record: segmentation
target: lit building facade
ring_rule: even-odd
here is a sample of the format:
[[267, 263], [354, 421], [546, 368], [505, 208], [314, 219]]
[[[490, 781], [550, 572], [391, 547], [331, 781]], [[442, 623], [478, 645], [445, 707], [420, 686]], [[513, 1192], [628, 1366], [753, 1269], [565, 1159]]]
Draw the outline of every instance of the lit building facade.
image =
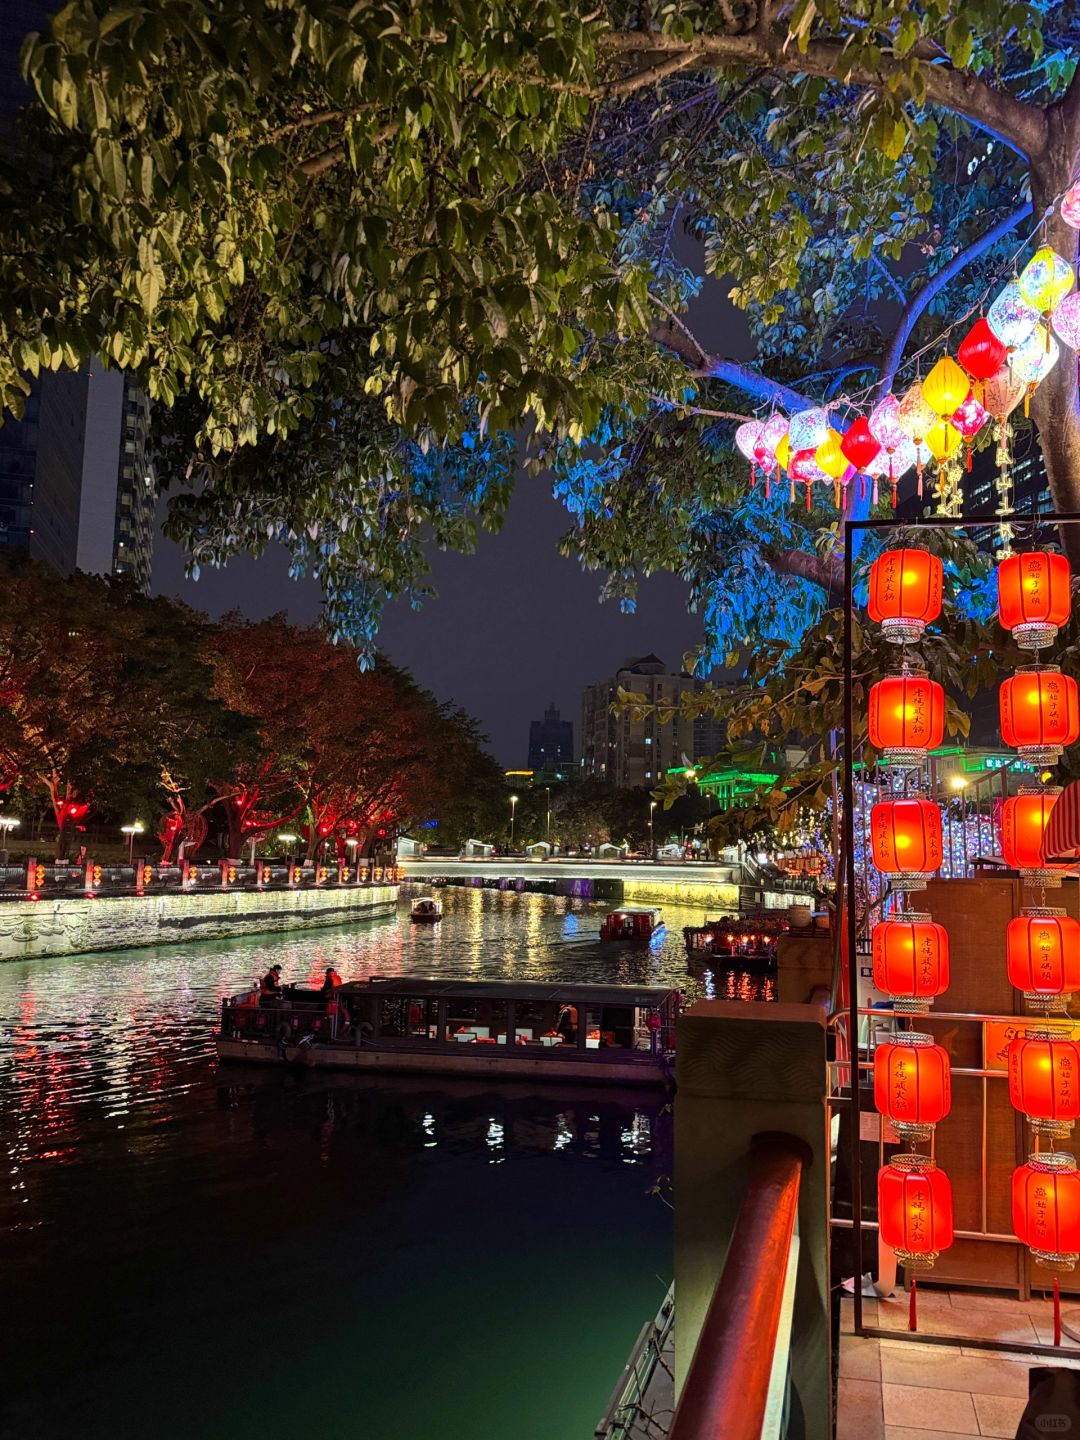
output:
[[573, 770], [574, 754], [573, 723], [569, 720], [563, 720], [559, 711], [553, 703], [545, 710], [543, 720], [533, 720], [530, 724], [528, 757], [527, 764], [539, 784], [545, 781], [559, 781], [569, 778]]
[[[652, 654], [628, 662], [611, 677], [586, 687], [582, 695], [579, 773], [586, 778], [604, 779], [621, 788], [650, 787], [660, 783], [667, 771], [718, 749], [715, 730], [681, 714], [680, 701], [684, 694], [701, 692], [704, 683], [683, 672], [671, 672], [660, 658]], [[649, 708], [642, 717], [634, 714], [628, 709], [616, 715], [614, 708], [620, 690], [636, 694]]]

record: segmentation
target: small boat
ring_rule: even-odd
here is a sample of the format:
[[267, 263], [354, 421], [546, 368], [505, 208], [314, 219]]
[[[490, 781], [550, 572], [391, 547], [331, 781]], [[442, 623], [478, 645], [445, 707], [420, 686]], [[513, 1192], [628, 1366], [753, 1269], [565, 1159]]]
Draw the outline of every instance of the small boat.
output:
[[785, 921], [766, 917], [743, 917], [723, 916], [715, 919], [706, 918], [701, 926], [687, 926], [683, 928], [684, 943], [689, 956], [718, 956], [769, 964], [775, 961], [777, 936], [788, 928]]
[[620, 940], [649, 940], [665, 930], [665, 925], [659, 908], [624, 908], [611, 912], [603, 921], [600, 931], [600, 938], [605, 941]]
[[309, 1066], [391, 1072], [470, 1074], [477, 1077], [665, 1084], [669, 1079], [680, 996], [673, 988], [624, 985], [553, 985], [541, 982], [477, 982], [379, 976], [339, 986], [329, 1004], [318, 990], [286, 986], [272, 1005], [253, 1004], [250, 993], [224, 998], [215, 1042], [219, 1059], [273, 1063], [298, 1062]]
[[414, 901], [410, 911], [410, 918], [413, 923], [434, 923], [439, 921], [443, 918], [441, 906], [433, 897], [420, 897]]

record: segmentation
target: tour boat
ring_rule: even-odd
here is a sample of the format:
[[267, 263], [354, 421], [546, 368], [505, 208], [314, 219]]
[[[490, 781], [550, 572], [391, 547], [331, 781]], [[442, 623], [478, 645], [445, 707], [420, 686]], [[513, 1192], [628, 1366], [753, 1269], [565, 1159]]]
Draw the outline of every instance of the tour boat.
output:
[[289, 986], [271, 1004], [251, 1003], [259, 998], [251, 993], [223, 998], [216, 1048], [220, 1059], [374, 1071], [446, 1073], [506, 1079], [547, 1079], [620, 1083], [666, 1083], [670, 1076], [679, 994], [671, 988], [612, 985], [555, 985], [539, 982], [477, 982], [379, 976], [338, 986], [328, 1002], [319, 990]]
[[411, 908], [410, 917], [413, 923], [432, 923], [440, 921], [443, 917], [441, 908], [438, 902], [432, 897], [420, 897], [415, 900]]
[[787, 929], [786, 922], [764, 917], [739, 917], [725, 916], [714, 919], [706, 918], [701, 926], [687, 926], [683, 928], [684, 943], [689, 956], [720, 956], [761, 963], [775, 962], [777, 935]]
[[659, 908], [623, 908], [609, 913], [601, 925], [600, 938], [605, 941], [620, 940], [647, 940], [666, 929]]

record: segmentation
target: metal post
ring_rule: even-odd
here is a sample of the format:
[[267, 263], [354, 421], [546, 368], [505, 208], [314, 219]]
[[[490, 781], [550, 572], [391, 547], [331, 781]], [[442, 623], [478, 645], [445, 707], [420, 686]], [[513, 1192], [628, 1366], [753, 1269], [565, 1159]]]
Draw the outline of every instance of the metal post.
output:
[[855, 1333], [860, 1334], [862, 1325], [861, 1147], [859, 1044], [859, 981], [857, 957], [857, 929], [853, 757], [854, 716], [853, 699], [853, 522], [844, 521], [844, 593], [845, 601], [843, 650], [844, 660], [844, 810], [843, 825], [847, 872], [846, 881], [847, 962], [849, 986], [848, 1011], [851, 1104], [849, 1108], [852, 1188], [852, 1224], [855, 1259], [854, 1307], [853, 1322]]

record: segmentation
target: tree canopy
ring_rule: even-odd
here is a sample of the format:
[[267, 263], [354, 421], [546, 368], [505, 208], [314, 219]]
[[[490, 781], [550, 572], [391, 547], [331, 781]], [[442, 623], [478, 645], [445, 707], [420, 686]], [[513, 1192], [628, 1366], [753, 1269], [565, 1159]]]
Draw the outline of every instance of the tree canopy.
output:
[[[572, 7], [545, 0], [418, 0], [362, 6], [294, 0], [73, 0], [23, 53], [36, 98], [0, 178], [0, 389], [13, 410], [34, 373], [98, 353], [133, 372], [156, 400], [163, 475], [178, 488], [168, 526], [191, 549], [193, 570], [279, 539], [325, 587], [330, 628], [372, 654], [383, 599], [425, 592], [424, 539], [468, 549], [478, 524], [498, 526], [509, 498], [515, 458], [549, 469], [575, 522], [565, 546], [608, 574], [607, 592], [630, 606], [637, 575], [662, 566], [682, 574], [705, 618], [711, 661], [750, 630], [775, 637], [811, 621], [835, 584], [835, 512], [823, 505], [805, 518], [743, 492], [730, 459], [730, 422], [761, 406], [848, 405], [889, 389], [927, 340], [970, 311], [1035, 227], [1073, 264], [1078, 240], [1052, 203], [1074, 181], [1080, 150], [1079, 19], [1074, 6], [981, 1], [695, 0]], [[1080, 508], [1080, 423], [1074, 366], [1062, 363], [1039, 388], [1033, 406], [1058, 508]], [[702, 272], [723, 279], [748, 319], [757, 359], [748, 366], [698, 339], [695, 304]]]

